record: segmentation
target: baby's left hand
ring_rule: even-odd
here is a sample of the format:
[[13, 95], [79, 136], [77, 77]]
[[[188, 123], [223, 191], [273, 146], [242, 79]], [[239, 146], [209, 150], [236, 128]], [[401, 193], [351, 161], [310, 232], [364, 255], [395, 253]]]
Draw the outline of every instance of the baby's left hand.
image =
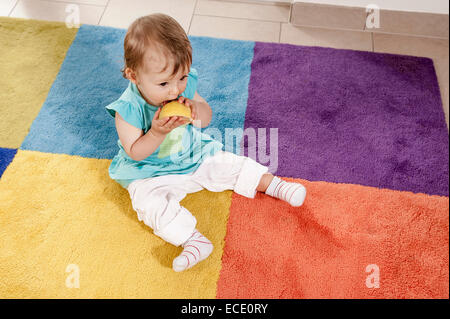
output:
[[195, 101], [184, 97], [180, 97], [178, 100], [179, 103], [184, 104], [191, 109], [191, 117], [193, 121], [197, 119], [197, 105]]

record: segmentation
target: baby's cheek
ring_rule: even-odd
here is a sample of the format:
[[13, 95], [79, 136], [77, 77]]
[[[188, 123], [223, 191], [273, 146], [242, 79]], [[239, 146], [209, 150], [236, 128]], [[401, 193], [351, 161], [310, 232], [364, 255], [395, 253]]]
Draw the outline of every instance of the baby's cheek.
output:
[[185, 91], [187, 84], [186, 82], [180, 89], [180, 93], [181, 91], [180, 95], [182, 93]]

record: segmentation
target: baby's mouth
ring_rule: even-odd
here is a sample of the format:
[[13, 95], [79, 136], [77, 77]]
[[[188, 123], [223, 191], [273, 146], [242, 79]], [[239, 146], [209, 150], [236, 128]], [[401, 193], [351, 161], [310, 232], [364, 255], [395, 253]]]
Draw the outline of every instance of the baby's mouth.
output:
[[164, 106], [164, 105], [173, 101], [176, 101], [178, 99], [173, 99], [171, 100], [167, 100], [162, 103], [162, 106]]

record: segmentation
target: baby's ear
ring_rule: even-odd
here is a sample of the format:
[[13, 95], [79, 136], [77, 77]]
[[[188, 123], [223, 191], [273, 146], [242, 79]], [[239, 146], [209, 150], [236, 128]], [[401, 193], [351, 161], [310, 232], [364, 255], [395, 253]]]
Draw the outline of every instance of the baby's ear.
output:
[[127, 67], [125, 70], [125, 74], [127, 78], [128, 79], [134, 83], [134, 84], [138, 84], [137, 83], [136, 73], [131, 69]]

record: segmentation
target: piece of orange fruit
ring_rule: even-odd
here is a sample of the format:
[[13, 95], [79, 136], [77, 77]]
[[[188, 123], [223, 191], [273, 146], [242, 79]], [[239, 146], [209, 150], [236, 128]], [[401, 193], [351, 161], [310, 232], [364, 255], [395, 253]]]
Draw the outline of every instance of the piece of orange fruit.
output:
[[166, 117], [177, 116], [186, 118], [188, 120], [192, 120], [191, 116], [191, 112], [190, 108], [185, 105], [180, 103], [177, 101], [171, 101], [173, 102], [168, 103], [163, 106], [159, 115], [159, 119], [165, 118]]

